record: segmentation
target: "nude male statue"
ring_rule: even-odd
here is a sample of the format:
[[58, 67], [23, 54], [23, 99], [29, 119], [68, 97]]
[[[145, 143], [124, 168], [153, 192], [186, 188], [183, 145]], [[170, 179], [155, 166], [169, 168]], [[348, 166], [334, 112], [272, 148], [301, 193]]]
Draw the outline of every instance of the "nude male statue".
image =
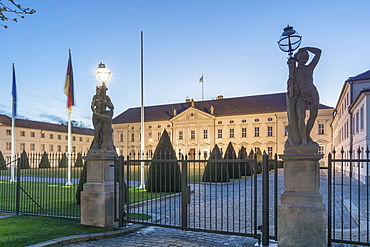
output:
[[[296, 54], [288, 59], [289, 74], [287, 98], [287, 108], [289, 124], [288, 127], [288, 140], [291, 145], [296, 146], [316, 145], [315, 144], [310, 135], [313, 126], [318, 113], [319, 103], [319, 94], [313, 82], [313, 72], [321, 56], [321, 49], [310, 47], [306, 47], [298, 50]], [[305, 121], [307, 105], [309, 108], [310, 114], [306, 125]], [[308, 51], [315, 55], [309, 64], [305, 64], [309, 61], [309, 55]]]

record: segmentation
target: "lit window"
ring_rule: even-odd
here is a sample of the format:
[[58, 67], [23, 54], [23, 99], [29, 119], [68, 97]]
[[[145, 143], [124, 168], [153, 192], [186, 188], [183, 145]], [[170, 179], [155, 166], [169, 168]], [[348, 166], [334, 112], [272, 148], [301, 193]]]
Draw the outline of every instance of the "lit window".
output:
[[260, 128], [259, 127], [255, 127], [254, 135], [255, 137], [259, 137], [260, 135]]
[[242, 137], [246, 137], [247, 136], [246, 129], [247, 128], [242, 128]]
[[208, 139], [208, 130], [203, 130], [203, 137], [204, 139]]
[[269, 137], [273, 136], [273, 127], [272, 126], [268, 126], [268, 135]]
[[230, 138], [234, 138], [234, 129], [230, 129]]

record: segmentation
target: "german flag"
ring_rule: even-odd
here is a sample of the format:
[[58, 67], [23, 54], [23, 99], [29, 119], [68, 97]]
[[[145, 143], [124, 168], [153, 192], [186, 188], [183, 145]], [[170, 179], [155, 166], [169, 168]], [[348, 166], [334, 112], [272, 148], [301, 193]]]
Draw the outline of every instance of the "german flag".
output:
[[75, 103], [74, 102], [74, 88], [73, 73], [71, 56], [71, 52], [69, 49], [69, 57], [68, 62], [67, 71], [64, 89], [64, 93], [66, 94], [67, 98], [67, 109], [70, 111], [72, 111], [72, 107]]

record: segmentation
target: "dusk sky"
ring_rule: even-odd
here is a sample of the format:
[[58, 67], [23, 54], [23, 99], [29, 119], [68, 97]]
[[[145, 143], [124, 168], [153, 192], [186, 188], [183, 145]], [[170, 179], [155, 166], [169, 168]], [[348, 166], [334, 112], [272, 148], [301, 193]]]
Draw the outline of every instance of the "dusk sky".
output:
[[370, 69], [370, 0], [358, 1], [283, 1], [211, 0], [113, 0], [100, 1], [94, 0], [33, 1], [16, 0], [24, 7], [34, 8], [37, 12], [16, 23], [7, 21], [8, 29], [0, 28], [1, 40], [1, 55], [0, 78], [1, 84], [0, 113], [10, 116], [11, 108], [11, 95], [12, 63], [15, 63], [18, 93], [18, 117], [50, 122], [66, 121], [66, 97], [63, 92], [68, 60], [68, 49], [71, 49], [74, 74], [76, 105], [73, 109], [72, 119], [83, 122], [91, 127], [91, 100], [99, 83], [94, 74], [99, 63], [103, 62], [111, 71], [113, 77], [107, 85], [109, 95], [115, 106], [115, 116], [129, 108], [140, 106], [140, 31], [144, 32], [144, 106], [184, 102], [186, 98], [201, 100], [202, 94], [199, 78], [204, 74], [205, 98], [210, 99], [222, 94], [226, 98], [286, 91], [287, 69], [287, 54], [280, 51], [276, 43], [284, 29], [289, 23], [302, 37], [302, 46], [313, 46], [322, 49], [322, 56], [314, 74], [314, 82], [319, 91], [321, 103], [334, 107], [345, 79]]

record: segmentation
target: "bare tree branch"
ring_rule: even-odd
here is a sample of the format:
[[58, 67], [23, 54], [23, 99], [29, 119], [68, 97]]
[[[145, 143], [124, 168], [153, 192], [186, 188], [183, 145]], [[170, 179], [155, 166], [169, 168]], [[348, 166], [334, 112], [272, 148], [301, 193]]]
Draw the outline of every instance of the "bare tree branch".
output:
[[[7, 21], [11, 21], [18, 22], [18, 18], [10, 18], [9, 15], [13, 14], [23, 19], [25, 14], [33, 14], [37, 11], [36, 10], [28, 8], [23, 8], [20, 4], [16, 4], [14, 0], [0, 0], [0, 21], [4, 22]], [[0, 25], [4, 27], [4, 28], [8, 28], [8, 26], [0, 22]]]

